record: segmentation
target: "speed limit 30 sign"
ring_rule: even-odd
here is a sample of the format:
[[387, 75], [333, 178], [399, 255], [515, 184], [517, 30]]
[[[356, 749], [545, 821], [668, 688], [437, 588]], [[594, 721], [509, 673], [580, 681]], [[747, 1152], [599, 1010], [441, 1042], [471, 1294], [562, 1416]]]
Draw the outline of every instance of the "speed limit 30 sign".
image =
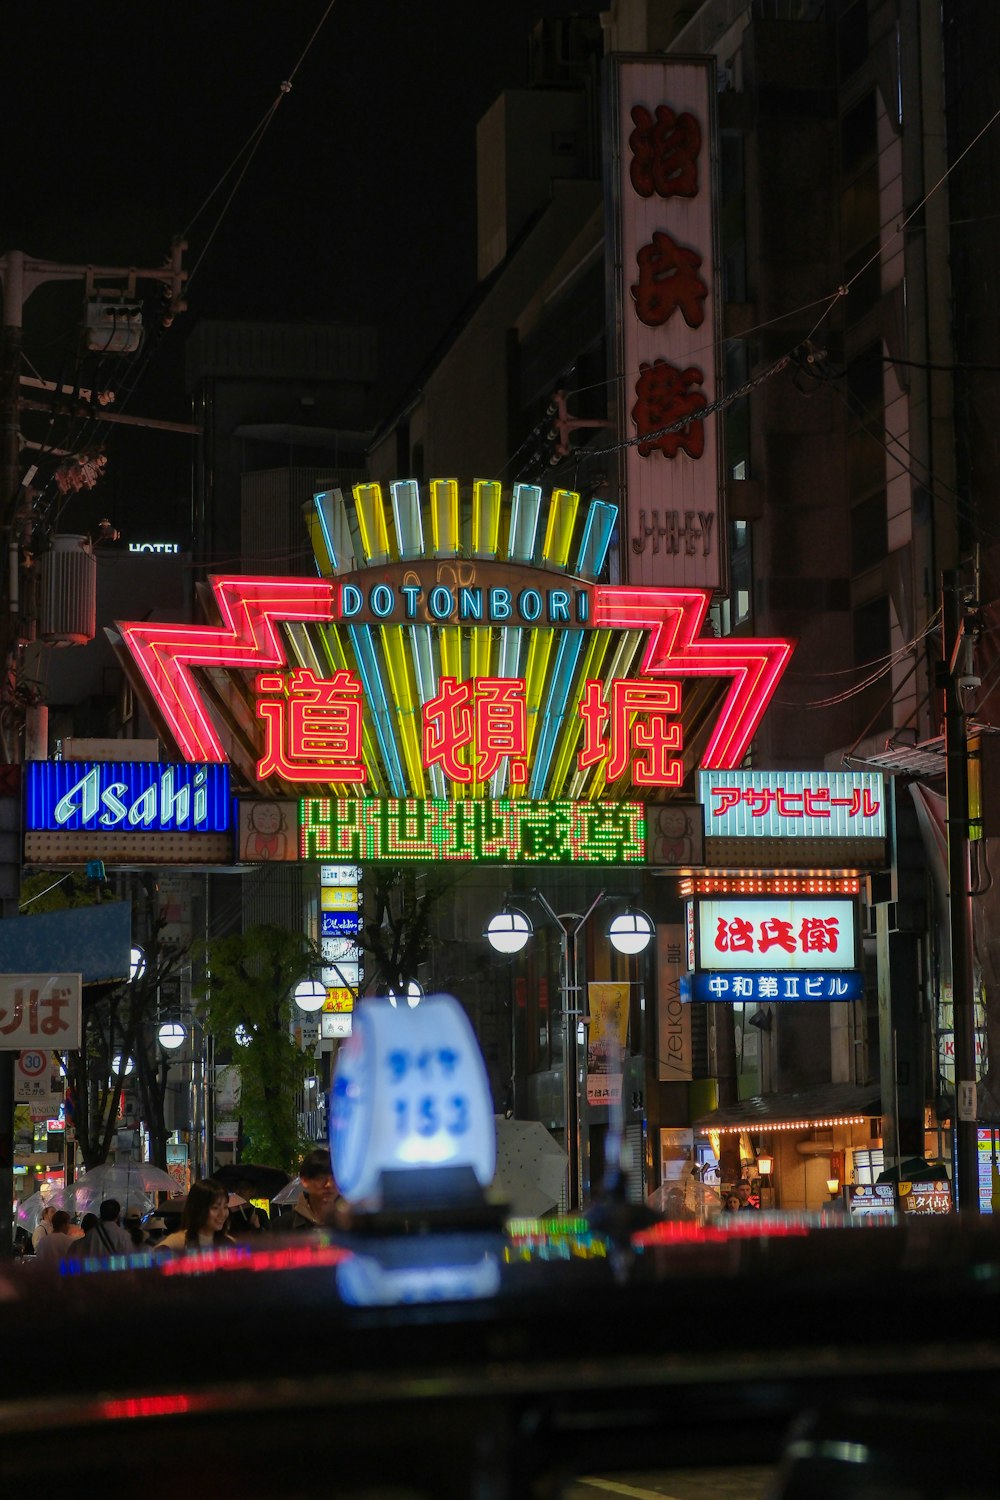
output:
[[42, 1077], [51, 1065], [49, 1052], [33, 1049], [31, 1050], [23, 1050], [18, 1054], [17, 1071], [22, 1077], [33, 1079]]

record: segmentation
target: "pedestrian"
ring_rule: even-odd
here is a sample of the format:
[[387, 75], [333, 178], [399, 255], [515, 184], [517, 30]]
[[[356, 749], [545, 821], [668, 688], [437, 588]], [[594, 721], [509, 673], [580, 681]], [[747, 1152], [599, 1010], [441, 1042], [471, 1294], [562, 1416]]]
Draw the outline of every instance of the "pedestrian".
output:
[[69, 1255], [72, 1246], [79, 1241], [68, 1233], [71, 1222], [71, 1215], [65, 1209], [57, 1209], [53, 1214], [48, 1232], [40, 1239], [35, 1254], [37, 1265], [50, 1270], [57, 1270], [61, 1261]]
[[183, 1254], [190, 1251], [236, 1244], [226, 1230], [229, 1213], [227, 1188], [213, 1178], [206, 1178], [192, 1184], [184, 1206], [180, 1229], [157, 1242], [153, 1249]]
[[149, 1244], [153, 1247], [166, 1235], [167, 1231], [166, 1221], [160, 1215], [155, 1215], [147, 1221], [146, 1228]]
[[759, 1198], [755, 1200], [751, 1183], [743, 1178], [736, 1186], [736, 1191], [739, 1201], [739, 1207], [741, 1211], [755, 1211], [759, 1209]]
[[134, 1250], [141, 1249], [145, 1244], [148, 1237], [143, 1227], [141, 1214], [138, 1209], [133, 1208], [128, 1210], [125, 1216], [123, 1227], [130, 1238]]
[[316, 1147], [305, 1155], [299, 1169], [302, 1192], [290, 1215], [279, 1224], [280, 1231], [311, 1231], [335, 1225], [346, 1214], [346, 1205], [336, 1186], [333, 1176], [331, 1156], [328, 1148]]
[[33, 1249], [37, 1252], [39, 1241], [51, 1232], [51, 1220], [57, 1208], [54, 1204], [44, 1206], [31, 1236]]
[[241, 1239], [248, 1239], [255, 1235], [261, 1235], [270, 1225], [270, 1214], [253, 1203], [253, 1186], [247, 1182], [242, 1181], [235, 1185], [234, 1192], [238, 1199], [244, 1199], [244, 1203], [237, 1203], [229, 1216], [229, 1233]]
[[88, 1221], [85, 1233], [74, 1248], [74, 1256], [96, 1258], [132, 1254], [135, 1249], [131, 1236], [119, 1224], [120, 1204], [117, 1199], [107, 1199], [101, 1203], [98, 1215], [89, 1214], [85, 1216]]

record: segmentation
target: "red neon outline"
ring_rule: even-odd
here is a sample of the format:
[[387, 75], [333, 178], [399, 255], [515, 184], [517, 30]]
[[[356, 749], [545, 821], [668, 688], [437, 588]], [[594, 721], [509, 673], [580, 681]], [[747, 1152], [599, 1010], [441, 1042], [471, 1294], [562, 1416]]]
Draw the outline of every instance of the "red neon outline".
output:
[[[286, 655], [275, 622], [282, 620], [326, 622], [333, 619], [333, 581], [279, 577], [225, 577], [211, 579], [223, 627], [141, 622], [117, 622], [122, 639], [165, 718], [182, 755], [189, 761], [225, 761], [225, 756], [192, 673], [192, 667], [270, 668], [286, 666]], [[651, 633], [640, 668], [642, 674], [733, 678], [701, 762], [703, 769], [727, 770], [738, 767], [792, 654], [794, 642], [788, 639], [698, 638], [711, 600], [709, 590], [595, 585], [592, 628], [647, 629]]]
[[278, 620], [327, 621], [332, 619], [333, 583], [327, 580], [280, 577], [212, 577], [211, 582], [223, 627], [141, 622], [116, 622], [123, 641], [165, 718], [184, 758], [194, 762], [221, 762], [227, 760], [191, 671], [191, 667], [280, 667], [286, 665], [286, 654], [275, 624]]
[[700, 763], [703, 769], [733, 769], [739, 766], [793, 652], [794, 642], [786, 639], [698, 638], [711, 599], [709, 590], [597, 585], [594, 591], [594, 628], [649, 629], [651, 633], [640, 668], [642, 674], [734, 678]]

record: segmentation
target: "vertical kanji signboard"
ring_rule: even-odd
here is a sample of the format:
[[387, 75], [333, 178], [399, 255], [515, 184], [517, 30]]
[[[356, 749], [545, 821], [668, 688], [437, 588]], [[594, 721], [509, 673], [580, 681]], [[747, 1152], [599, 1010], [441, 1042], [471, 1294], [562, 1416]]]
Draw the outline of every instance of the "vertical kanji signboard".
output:
[[707, 59], [620, 57], [613, 60], [610, 158], [613, 164], [612, 223], [614, 332], [621, 368], [621, 432], [630, 442], [621, 465], [627, 520], [627, 568], [630, 583], [715, 588], [724, 587], [726, 550], [717, 421], [701, 414], [716, 399], [719, 302], [714, 204], [714, 63]]

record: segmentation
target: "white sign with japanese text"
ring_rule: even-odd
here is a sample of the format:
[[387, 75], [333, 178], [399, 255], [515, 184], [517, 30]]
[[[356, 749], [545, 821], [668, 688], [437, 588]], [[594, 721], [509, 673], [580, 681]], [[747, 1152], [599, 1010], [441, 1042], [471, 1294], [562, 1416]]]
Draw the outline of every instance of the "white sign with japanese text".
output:
[[80, 974], [1, 974], [0, 979], [0, 1051], [31, 1051], [43, 1049], [78, 1050], [81, 1045], [82, 1023], [82, 983]]
[[697, 900], [695, 907], [697, 962], [698, 969], [717, 971], [726, 970], [846, 970], [855, 968], [856, 940], [856, 908], [853, 899], [768, 896]]
[[719, 478], [718, 420], [702, 413], [715, 400], [719, 303], [716, 274], [713, 156], [715, 66], [704, 59], [618, 58], [615, 73], [617, 100], [611, 143], [615, 223], [608, 241], [622, 246], [616, 288], [616, 334], [624, 375], [620, 390], [622, 429], [632, 440], [624, 459], [627, 500], [628, 576], [629, 583], [719, 588], [724, 584], [726, 539]]

